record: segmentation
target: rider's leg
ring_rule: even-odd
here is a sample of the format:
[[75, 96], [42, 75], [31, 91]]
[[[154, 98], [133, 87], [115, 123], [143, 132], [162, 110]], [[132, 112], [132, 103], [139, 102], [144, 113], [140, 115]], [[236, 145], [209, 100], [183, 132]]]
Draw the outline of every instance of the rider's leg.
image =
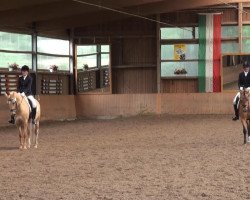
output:
[[35, 121], [37, 109], [37, 105], [36, 101], [34, 97], [30, 95], [31, 96], [26, 97], [31, 101], [32, 105], [32, 108], [31, 113], [32, 123], [35, 124], [37, 123]]
[[238, 92], [234, 99], [233, 104], [235, 115], [232, 119], [234, 121], [239, 120], [239, 105], [238, 107], [240, 98], [239, 95], [240, 95]]

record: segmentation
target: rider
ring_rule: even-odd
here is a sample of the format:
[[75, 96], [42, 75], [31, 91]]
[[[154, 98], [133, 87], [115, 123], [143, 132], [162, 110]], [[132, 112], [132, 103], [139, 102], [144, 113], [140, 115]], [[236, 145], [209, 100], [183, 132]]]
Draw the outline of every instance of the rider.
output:
[[[250, 87], [250, 63], [248, 62], [244, 62], [243, 67], [243, 73], [242, 71], [239, 75], [238, 84], [239, 89], [242, 90], [245, 88], [246, 88]], [[234, 121], [239, 120], [239, 104], [240, 96], [240, 92], [238, 92], [235, 97], [233, 101], [233, 105], [235, 113], [235, 116], [231, 119]]]
[[[21, 94], [21, 96], [25, 97], [26, 95], [27, 99], [31, 102], [31, 115], [32, 123], [35, 124], [36, 110], [37, 104], [35, 99], [32, 94], [32, 88], [31, 90], [32, 84], [32, 78], [29, 74], [29, 67], [25, 65], [21, 68], [21, 72], [22, 76], [20, 77], [19, 78], [18, 83], [17, 92]], [[15, 122], [15, 116], [13, 115], [11, 115], [11, 120], [8, 122], [14, 124]]]

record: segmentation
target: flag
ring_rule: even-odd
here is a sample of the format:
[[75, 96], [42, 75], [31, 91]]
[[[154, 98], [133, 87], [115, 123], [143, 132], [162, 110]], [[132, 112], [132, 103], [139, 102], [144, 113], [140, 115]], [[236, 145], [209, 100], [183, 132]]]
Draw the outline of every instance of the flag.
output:
[[199, 66], [198, 70], [199, 82], [199, 92], [221, 92], [221, 76], [220, 72], [221, 52], [221, 14], [216, 13], [210, 13], [208, 14], [200, 14], [199, 17]]

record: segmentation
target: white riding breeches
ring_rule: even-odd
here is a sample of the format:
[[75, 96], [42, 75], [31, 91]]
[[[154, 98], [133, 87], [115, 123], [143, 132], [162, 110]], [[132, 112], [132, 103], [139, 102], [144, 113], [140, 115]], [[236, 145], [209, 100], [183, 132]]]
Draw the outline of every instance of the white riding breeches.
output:
[[[239, 106], [240, 92], [238, 92], [234, 98], [233, 101], [233, 105], [236, 105], [236, 103], [238, 108]], [[237, 101], [238, 99], [238, 103]]]
[[31, 101], [32, 105], [32, 108], [36, 108], [37, 107], [37, 103], [35, 98], [33, 97], [35, 96], [30, 95], [26, 97]]

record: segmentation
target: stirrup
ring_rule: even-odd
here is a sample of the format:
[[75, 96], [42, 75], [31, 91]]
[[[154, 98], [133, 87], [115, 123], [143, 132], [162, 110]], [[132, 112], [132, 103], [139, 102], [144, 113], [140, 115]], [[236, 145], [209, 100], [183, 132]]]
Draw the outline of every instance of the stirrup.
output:
[[32, 124], [36, 125], [36, 123], [35, 119], [32, 119]]
[[15, 124], [15, 116], [13, 115], [11, 115], [11, 118], [8, 122], [11, 124]]
[[236, 121], [240, 119], [238, 118], [240, 117], [236, 116], [231, 119], [234, 121]]
[[12, 120], [7, 121], [11, 124], [15, 124], [15, 121], [11, 119]]

